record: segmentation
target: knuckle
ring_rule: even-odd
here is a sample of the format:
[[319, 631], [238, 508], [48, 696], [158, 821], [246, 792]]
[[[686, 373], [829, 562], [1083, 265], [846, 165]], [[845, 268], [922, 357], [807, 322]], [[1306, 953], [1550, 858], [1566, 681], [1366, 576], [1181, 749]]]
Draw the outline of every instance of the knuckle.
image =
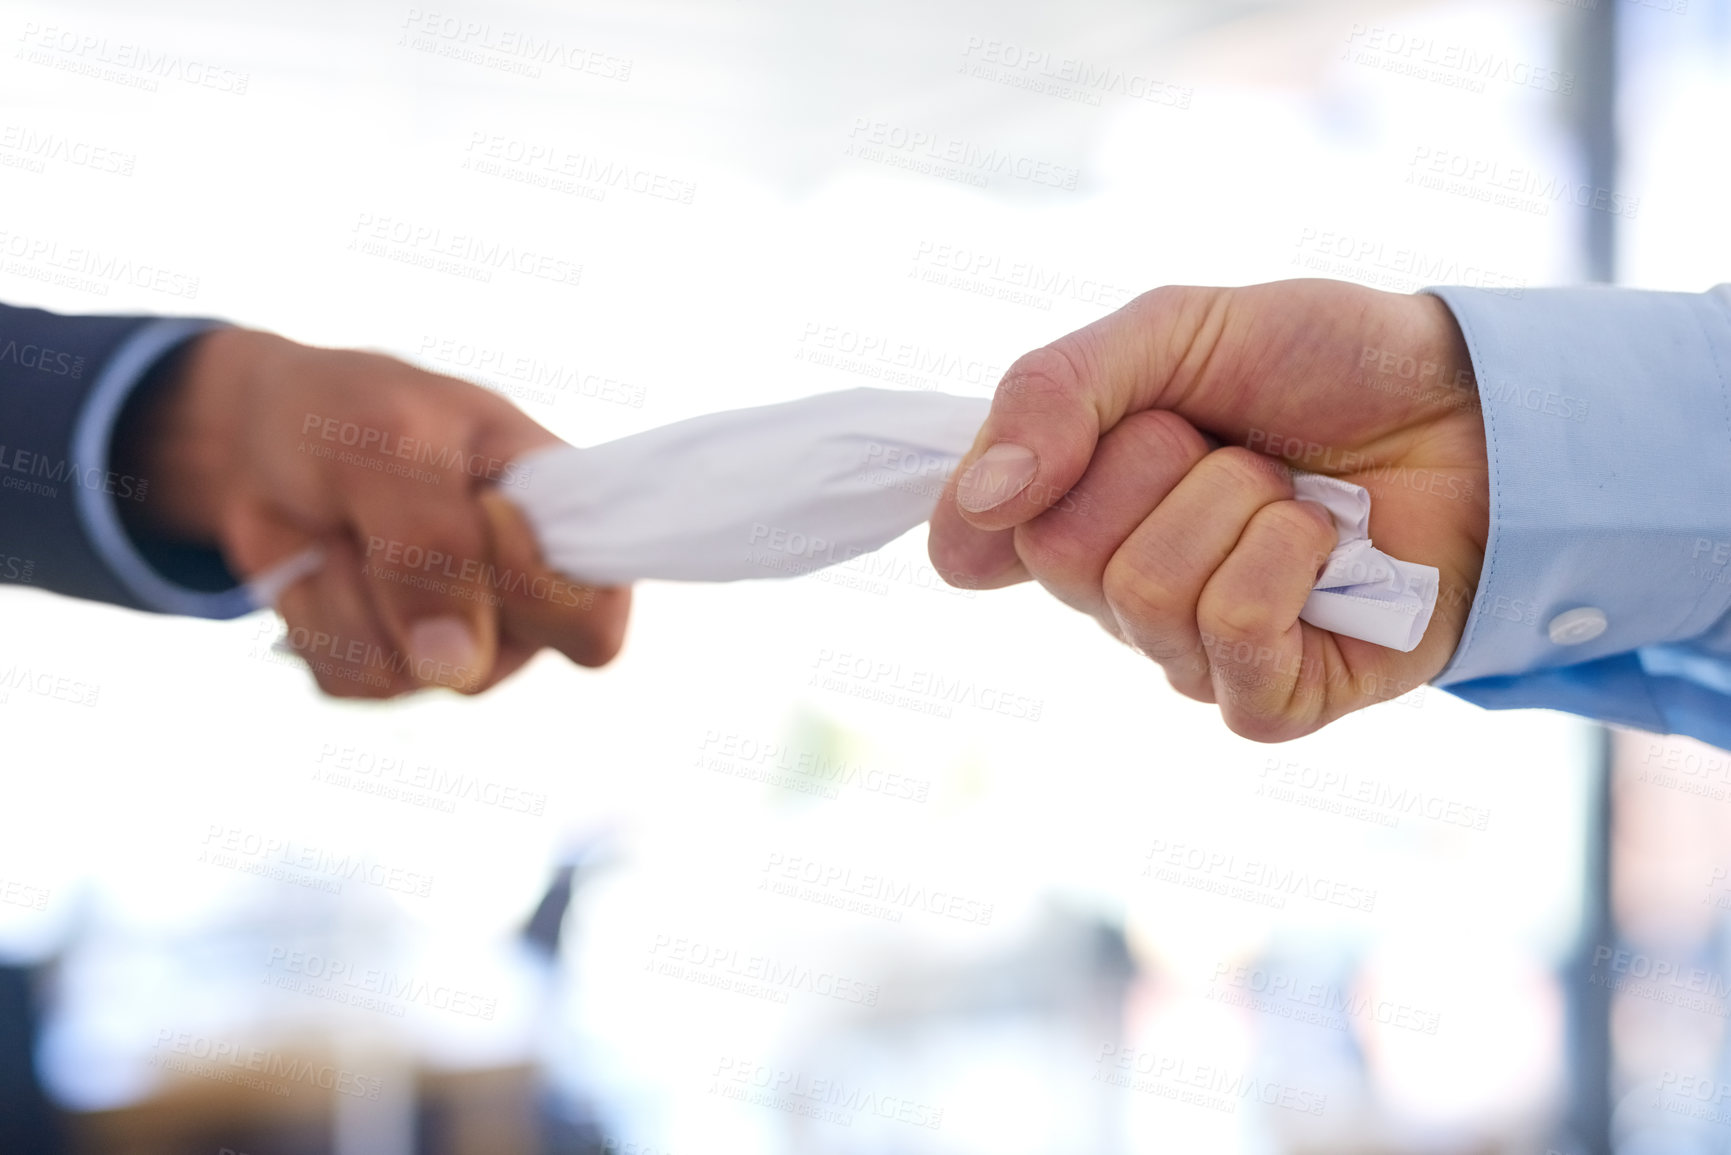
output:
[[1270, 609], [1260, 600], [1237, 598], [1205, 590], [1198, 603], [1198, 620], [1203, 633], [1216, 637], [1229, 646], [1236, 643], [1266, 640], [1278, 635], [1280, 629]]
[[[376, 537], [382, 540], [386, 560], [402, 561], [406, 569], [420, 571], [422, 575], [466, 583], [465, 574], [497, 560], [481, 525], [457, 509], [434, 505], [431, 498], [427, 502], [409, 500], [399, 501], [387, 516], [361, 530], [368, 536], [364, 544], [373, 549], [380, 545], [371, 539]], [[449, 494], [442, 499], [449, 503]]]
[[424, 407], [411, 391], [393, 385], [369, 382], [353, 394], [355, 401], [355, 420], [361, 424], [400, 437], [413, 437], [423, 432], [426, 422]]
[[1132, 299], [1123, 307], [1123, 311], [1134, 315], [1147, 325], [1166, 325], [1191, 302], [1193, 294], [1190, 288], [1174, 285], [1163, 285], [1144, 292]]
[[1267, 494], [1277, 497], [1291, 497], [1292, 491], [1289, 468], [1278, 460], [1242, 447], [1228, 446], [1211, 451], [1197, 467], [1205, 470], [1218, 486], [1234, 491]]
[[1193, 465], [1209, 454], [1207, 444], [1201, 433], [1189, 422], [1175, 413], [1165, 410], [1142, 410], [1125, 417], [1117, 427], [1134, 440], [1139, 454], [1149, 461], [1182, 461]]
[[1258, 512], [1253, 519], [1257, 532], [1272, 535], [1281, 547], [1289, 548], [1295, 556], [1306, 556], [1314, 552], [1326, 553], [1333, 545], [1338, 535], [1326, 514], [1315, 507], [1296, 501], [1283, 501], [1268, 505]]
[[1102, 593], [1109, 608], [1136, 647], [1154, 660], [1164, 662], [1183, 655], [1188, 648], [1171, 640], [1177, 635], [1189, 633], [1188, 612], [1180, 595], [1155, 575], [1141, 569], [1120, 554], [1108, 562], [1102, 580]]
[[996, 390], [995, 403], [1014, 402], [1017, 408], [1038, 411], [1065, 407], [1073, 404], [1082, 395], [1084, 378], [1083, 366], [1085, 362], [1075, 341], [1068, 337], [1025, 354], [1012, 363]]
[[1140, 624], [1155, 620], [1169, 613], [1172, 597], [1156, 580], [1120, 553], [1109, 560], [1102, 578], [1102, 590], [1108, 604], [1121, 621]]

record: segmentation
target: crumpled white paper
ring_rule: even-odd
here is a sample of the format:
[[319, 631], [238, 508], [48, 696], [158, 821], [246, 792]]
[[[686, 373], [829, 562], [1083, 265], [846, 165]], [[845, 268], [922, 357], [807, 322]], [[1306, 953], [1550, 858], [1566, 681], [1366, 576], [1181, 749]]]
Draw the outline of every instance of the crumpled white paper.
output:
[[[551, 447], [518, 458], [520, 484], [500, 490], [523, 510], [549, 566], [588, 584], [613, 585], [648, 579], [715, 581], [796, 576], [844, 562], [881, 547], [929, 518], [949, 476], [987, 416], [989, 401], [934, 393], [861, 388], [785, 403], [697, 417], [590, 448]], [[1419, 644], [1434, 609], [1439, 577], [1436, 568], [1394, 560], [1373, 547], [1368, 537], [1369, 494], [1358, 485], [1295, 471], [1295, 494], [1327, 507], [1341, 536], [1299, 617], [1315, 626], [1405, 652]]]
[[1439, 586], [1439, 572], [1435, 567], [1398, 560], [1376, 549], [1368, 537], [1370, 496], [1363, 487], [1334, 478], [1294, 470], [1293, 481], [1295, 498], [1319, 503], [1329, 510], [1339, 538], [1299, 616], [1303, 621], [1335, 633], [1363, 640], [1408, 653], [1418, 645], [1432, 617]]

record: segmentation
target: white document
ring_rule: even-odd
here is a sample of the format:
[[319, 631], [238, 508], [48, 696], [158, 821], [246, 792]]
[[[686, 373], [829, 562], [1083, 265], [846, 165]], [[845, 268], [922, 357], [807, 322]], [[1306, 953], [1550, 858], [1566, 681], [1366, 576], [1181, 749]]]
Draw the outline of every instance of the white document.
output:
[[[927, 392], [858, 389], [773, 405], [704, 415], [590, 448], [553, 447], [518, 458], [523, 483], [500, 491], [522, 509], [551, 567], [590, 585], [616, 585], [643, 579], [714, 581], [798, 576], [878, 549], [928, 519], [946, 481], [987, 416], [989, 401]], [[1439, 580], [1435, 568], [1398, 561], [1376, 550], [1368, 539], [1369, 495], [1360, 486], [1300, 471], [1293, 476], [1296, 496], [1328, 507], [1341, 537], [1300, 616], [1315, 626], [1405, 652], [1417, 646], [1433, 613]]]

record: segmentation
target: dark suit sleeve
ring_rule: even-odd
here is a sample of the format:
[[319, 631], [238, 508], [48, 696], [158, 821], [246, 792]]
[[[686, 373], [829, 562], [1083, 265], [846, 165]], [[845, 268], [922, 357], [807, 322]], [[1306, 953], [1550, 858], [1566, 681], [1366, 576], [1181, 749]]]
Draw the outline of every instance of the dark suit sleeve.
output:
[[32, 585], [68, 595], [140, 609], [212, 617], [234, 617], [253, 607], [215, 552], [137, 541], [122, 527], [122, 504], [142, 499], [151, 479], [118, 473], [110, 467], [110, 444], [133, 404], [172, 377], [186, 343], [219, 323], [200, 319], [105, 316], [81, 317], [0, 305], [0, 582]]

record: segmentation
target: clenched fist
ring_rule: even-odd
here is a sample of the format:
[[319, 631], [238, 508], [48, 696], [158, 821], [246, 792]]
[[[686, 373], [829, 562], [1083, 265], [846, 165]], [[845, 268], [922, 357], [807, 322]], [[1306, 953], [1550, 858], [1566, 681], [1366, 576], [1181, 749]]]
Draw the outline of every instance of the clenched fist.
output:
[[471, 692], [487, 689], [548, 645], [584, 665], [602, 665], [620, 649], [630, 591], [579, 587], [544, 568], [527, 525], [496, 488], [524, 480], [514, 458], [558, 439], [505, 400], [473, 384], [427, 372], [377, 353], [306, 347], [268, 333], [226, 328], [195, 338], [176, 374], [117, 438], [116, 457], [153, 482], [148, 500], [127, 511], [135, 535], [217, 547], [235, 573], [249, 579], [312, 546], [322, 551], [323, 563], [282, 592], [276, 604], [322, 689], [336, 696], [384, 698], [433, 684]]
[[[1304, 280], [1233, 289], [1172, 287], [1153, 290], [1107, 317], [1017, 360], [1000, 384], [990, 415], [934, 512], [929, 549], [935, 567], [959, 584], [988, 589], [1032, 578], [1161, 665], [1175, 689], [1218, 706], [1229, 727], [1252, 740], [1281, 741], [1307, 734], [1351, 711], [1414, 689], [1442, 671], [1459, 641], [1482, 566], [1489, 519], [1485, 433], [1468, 351], [1448, 308], [1437, 297], [1386, 293], [1337, 282]], [[1418, 648], [1406, 654], [1316, 628], [1297, 619], [1337, 535], [1325, 510], [1293, 497], [1290, 468], [1344, 478], [1372, 494], [1370, 536], [1386, 554], [1439, 569], [1442, 589], [1435, 616]]]

